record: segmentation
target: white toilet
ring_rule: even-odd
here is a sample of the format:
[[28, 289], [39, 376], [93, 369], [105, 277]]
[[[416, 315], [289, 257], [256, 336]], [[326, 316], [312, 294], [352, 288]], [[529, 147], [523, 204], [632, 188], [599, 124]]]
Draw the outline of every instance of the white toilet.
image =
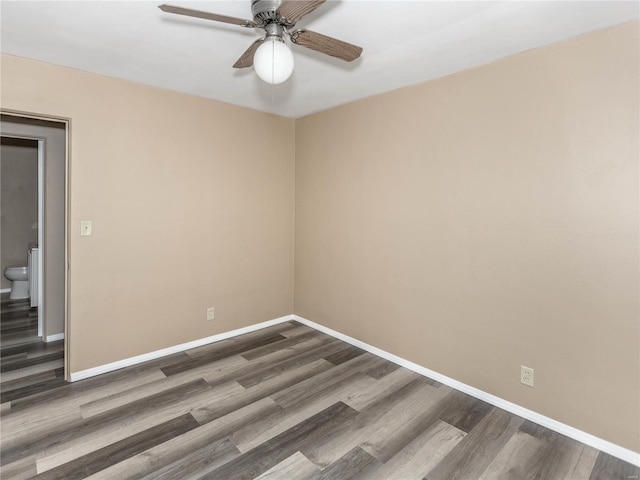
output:
[[9, 299], [21, 299], [29, 297], [28, 276], [28, 266], [11, 266], [4, 269], [4, 275], [7, 279], [12, 281], [12, 285]]

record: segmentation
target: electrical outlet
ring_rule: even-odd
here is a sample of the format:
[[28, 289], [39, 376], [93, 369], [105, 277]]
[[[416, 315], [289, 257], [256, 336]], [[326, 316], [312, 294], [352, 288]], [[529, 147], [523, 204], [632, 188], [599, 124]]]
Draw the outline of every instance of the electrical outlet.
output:
[[522, 384], [532, 387], [534, 387], [534, 369], [529, 367], [523, 366], [521, 364], [521, 375], [520, 380]]
[[207, 309], [207, 320], [209, 321], [214, 320], [214, 307], [211, 307]]

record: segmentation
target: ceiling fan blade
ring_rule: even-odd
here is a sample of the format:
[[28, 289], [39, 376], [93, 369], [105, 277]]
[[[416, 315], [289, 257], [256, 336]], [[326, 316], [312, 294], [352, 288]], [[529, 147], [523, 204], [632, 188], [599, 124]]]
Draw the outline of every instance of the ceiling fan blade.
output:
[[240, 57], [233, 66], [233, 68], [242, 68], [251, 67], [253, 64], [253, 60], [255, 52], [259, 46], [263, 43], [265, 39], [259, 39], [253, 42], [249, 47]]
[[252, 21], [239, 18], [222, 15], [186, 8], [164, 4], [159, 6], [160, 9], [165, 12], [199, 18], [237, 25], [250, 28], [254, 28], [258, 25]]
[[280, 16], [292, 23], [295, 23], [303, 17], [313, 11], [327, 0], [284, 0], [277, 10]]
[[307, 30], [298, 30], [290, 34], [292, 42], [298, 45], [350, 62], [358, 58], [361, 54], [363, 50], [361, 47], [315, 32]]

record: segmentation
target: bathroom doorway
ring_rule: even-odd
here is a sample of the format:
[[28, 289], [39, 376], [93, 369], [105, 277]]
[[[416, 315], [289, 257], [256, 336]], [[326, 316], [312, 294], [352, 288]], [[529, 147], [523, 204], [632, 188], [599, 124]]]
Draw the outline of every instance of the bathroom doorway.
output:
[[[6, 268], [5, 263], [28, 266], [28, 297], [10, 299], [6, 278], [3, 278], [0, 323], [2, 330], [1, 352], [3, 365], [2, 402], [16, 400], [25, 392], [43, 391], [65, 381], [66, 366], [67, 318], [67, 150], [68, 122], [3, 112], [1, 116], [0, 132], [2, 139], [2, 273]], [[30, 191], [37, 185], [37, 216], [34, 222], [33, 195], [24, 191]], [[20, 361], [13, 365], [12, 359], [24, 357], [26, 353], [31, 362]], [[27, 165], [18, 165], [19, 160], [24, 160]], [[34, 154], [37, 167], [33, 168]], [[26, 209], [22, 203], [30, 204]]]

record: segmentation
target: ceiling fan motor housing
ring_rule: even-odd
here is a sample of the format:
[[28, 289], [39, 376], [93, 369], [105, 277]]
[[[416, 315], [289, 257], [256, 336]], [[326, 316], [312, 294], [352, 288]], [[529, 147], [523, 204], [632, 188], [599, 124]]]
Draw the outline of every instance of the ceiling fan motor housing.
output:
[[277, 10], [282, 3], [282, 0], [252, 0], [252, 11], [254, 22], [260, 25], [267, 25], [273, 23], [281, 23], [285, 26], [291, 26], [288, 23], [282, 22], [282, 18], [278, 15]]

